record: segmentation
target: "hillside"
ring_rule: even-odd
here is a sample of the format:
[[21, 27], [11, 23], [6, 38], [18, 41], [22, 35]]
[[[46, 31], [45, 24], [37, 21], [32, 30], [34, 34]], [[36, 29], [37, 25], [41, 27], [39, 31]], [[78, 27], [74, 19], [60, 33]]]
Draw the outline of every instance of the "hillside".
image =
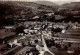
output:
[[73, 10], [78, 9], [79, 11], [80, 7], [80, 2], [73, 2], [69, 3], [66, 3], [60, 6], [60, 7], [65, 8], [66, 8], [75, 9]]
[[35, 2], [34, 3], [45, 5], [50, 6], [59, 6], [57, 4], [49, 1], [37, 1]]
[[[14, 2], [10, 1], [4, 1], [6, 2], [0, 1], [0, 23], [1, 21], [0, 25], [4, 23], [6, 24], [6, 20], [7, 22], [11, 21], [10, 22], [14, 20], [24, 19], [28, 20], [26, 19], [29, 19], [38, 14], [40, 14], [44, 12], [53, 12], [55, 9], [55, 7], [52, 7], [44, 5], [31, 2], [26, 2], [12, 1]], [[5, 20], [5, 21], [4, 22], [4, 20]]]
[[[8, 2], [0, 2], [0, 4], [3, 4], [3, 7], [5, 7], [5, 5], [8, 5], [9, 6], [8, 9], [9, 9], [9, 7], [12, 7], [12, 9], [9, 10], [12, 10], [13, 9], [14, 11], [17, 11], [17, 13], [23, 10], [23, 11], [26, 10], [26, 12], [29, 10], [32, 12], [35, 13], [35, 14], [38, 13], [39, 11], [47, 11], [48, 10], [48, 11], [53, 11], [55, 9], [55, 7], [50, 7], [51, 6], [41, 5], [41, 4], [33, 3], [33, 2], [19, 2], [17, 1], [17, 2], [14, 1], [14, 2], [8, 1]], [[2, 7], [1, 5], [0, 7]], [[7, 7], [6, 7], [7, 8]], [[6, 10], [6, 9], [5, 10]], [[5, 11], [6, 12], [6, 11]]]

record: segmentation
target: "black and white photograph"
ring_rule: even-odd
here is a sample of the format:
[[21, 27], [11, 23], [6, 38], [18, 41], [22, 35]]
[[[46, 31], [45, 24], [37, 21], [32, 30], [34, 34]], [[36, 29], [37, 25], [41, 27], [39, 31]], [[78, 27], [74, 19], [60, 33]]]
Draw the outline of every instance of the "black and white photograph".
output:
[[0, 0], [0, 55], [80, 55], [80, 0]]

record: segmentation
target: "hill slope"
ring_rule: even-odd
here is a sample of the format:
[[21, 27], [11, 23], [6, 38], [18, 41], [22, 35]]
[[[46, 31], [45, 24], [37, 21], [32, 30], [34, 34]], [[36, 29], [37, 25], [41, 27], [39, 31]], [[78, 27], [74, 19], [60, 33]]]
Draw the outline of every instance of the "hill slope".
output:
[[45, 5], [50, 6], [59, 6], [57, 4], [49, 1], [37, 1], [35, 2], [34, 3]]

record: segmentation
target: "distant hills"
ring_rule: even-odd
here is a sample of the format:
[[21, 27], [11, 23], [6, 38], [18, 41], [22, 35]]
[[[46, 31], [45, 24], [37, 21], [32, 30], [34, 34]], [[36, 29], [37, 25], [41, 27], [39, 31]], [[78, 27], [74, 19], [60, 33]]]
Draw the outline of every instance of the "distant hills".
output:
[[[37, 2], [33, 2], [35, 3], [44, 5], [53, 7], [60, 8], [67, 8], [74, 9], [78, 9], [79, 11], [80, 7], [80, 2], [74, 2], [68, 3], [70, 2], [67, 3], [64, 1], [53, 2], [47, 1], [35, 1]], [[60, 4], [58, 3], [62, 3], [62, 5]], [[66, 4], [63, 4], [64, 3]]]
[[48, 1], [37, 1], [35, 2], [34, 3], [45, 5], [50, 6], [58, 6], [58, 4]]
[[[21, 11], [24, 11], [28, 14], [26, 15], [31, 15], [28, 13], [29, 11], [33, 13], [30, 14], [34, 15], [32, 14], [36, 14], [40, 12], [41, 11], [52, 11], [56, 8], [54, 7], [52, 7], [45, 5], [32, 2], [27, 2], [13, 1], [4, 1], [6, 2], [0, 1], [0, 8], [1, 8], [0, 13], [3, 14], [1, 12], [4, 12], [4, 15], [10, 13], [7, 11], [9, 11], [14, 14], [20, 14]], [[6, 9], [3, 10], [3, 8], [5, 8], [6, 6]], [[10, 10], [5, 10], [8, 9]], [[9, 9], [9, 7], [10, 7], [10, 8]], [[14, 11], [14, 12], [13, 13], [13, 11]]]
[[66, 3], [60, 6], [60, 7], [65, 8], [69, 8], [76, 9], [80, 9], [80, 2], [72, 2], [70, 3]]
[[[40, 1], [32, 2], [28, 2], [14, 1], [4, 1], [6, 2], [0, 1], [0, 19], [7, 18], [11, 18], [16, 19], [20, 18], [21, 19], [22, 18], [29, 19], [35, 16], [36, 15], [44, 14], [46, 12], [53, 12], [58, 13], [54, 11], [57, 10], [59, 8], [68, 8], [76, 10], [76, 9], [80, 10], [80, 2], [76, 2], [66, 3], [62, 5], [58, 5], [52, 2], [46, 1]], [[67, 9], [67, 11], [68, 11], [68, 10]], [[65, 11], [64, 10], [64, 12], [65, 12]]]
[[21, 19], [21, 20], [24, 19], [28, 20], [35, 16], [36, 15], [42, 14], [46, 12], [53, 12], [55, 9], [54, 5], [53, 7], [41, 4], [39, 4], [32, 2], [28, 2], [14, 1], [0, 1], [0, 25], [7, 25], [8, 24], [9, 25], [12, 21], [12, 24], [14, 24], [14, 20], [17, 21]]
[[49, 9], [50, 7], [48, 6], [53, 6], [53, 7], [58, 5], [52, 2], [44, 1], [31, 2], [25, 2], [17, 1], [13, 1], [1, 2], [0, 0], [0, 3], [4, 4], [8, 4], [9, 5], [22, 7], [29, 8], [36, 8], [41, 7], [45, 9]]

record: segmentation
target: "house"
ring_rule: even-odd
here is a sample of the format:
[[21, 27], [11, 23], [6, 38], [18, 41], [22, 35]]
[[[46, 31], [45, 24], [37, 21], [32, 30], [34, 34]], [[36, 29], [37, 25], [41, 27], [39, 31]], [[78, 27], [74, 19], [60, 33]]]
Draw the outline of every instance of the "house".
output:
[[35, 33], [37, 33], [37, 30], [36, 30], [24, 29], [24, 32], [28, 34]]

